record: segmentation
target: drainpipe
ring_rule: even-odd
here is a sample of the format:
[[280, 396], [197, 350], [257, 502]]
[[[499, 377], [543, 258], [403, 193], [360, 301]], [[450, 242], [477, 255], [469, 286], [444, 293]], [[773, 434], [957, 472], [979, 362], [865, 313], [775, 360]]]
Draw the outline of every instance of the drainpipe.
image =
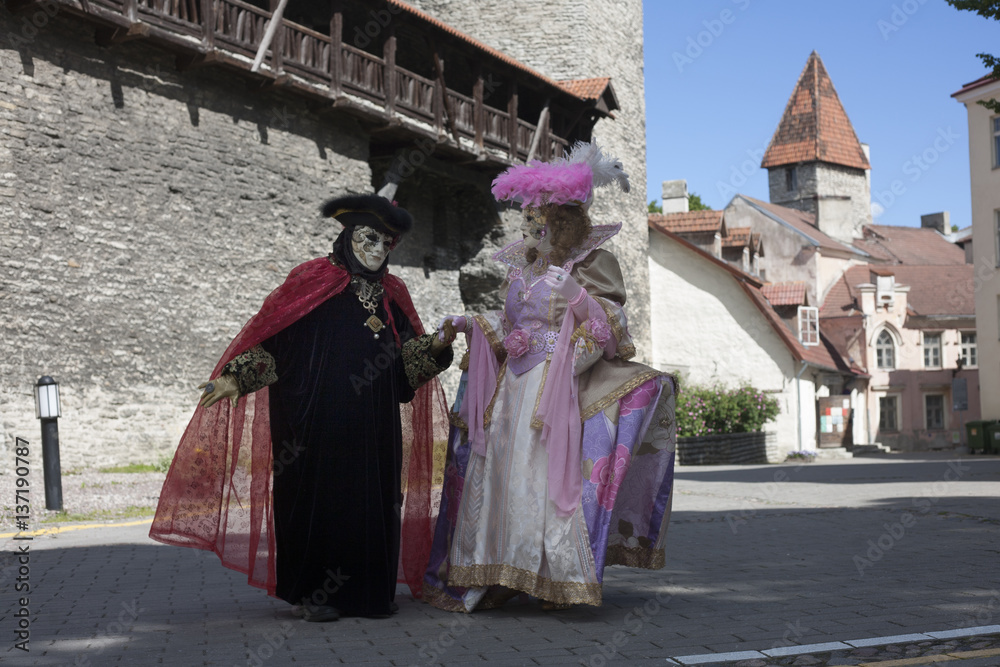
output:
[[802, 447], [803, 441], [801, 415], [802, 415], [801, 400], [800, 379], [808, 364], [804, 361], [802, 361], [802, 365], [795, 377], [796, 382], [797, 404], [798, 451], [803, 451]]

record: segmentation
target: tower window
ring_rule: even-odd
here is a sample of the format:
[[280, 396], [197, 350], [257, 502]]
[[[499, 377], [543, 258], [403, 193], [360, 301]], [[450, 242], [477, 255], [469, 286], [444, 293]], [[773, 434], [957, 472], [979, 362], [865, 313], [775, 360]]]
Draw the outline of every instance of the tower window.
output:
[[792, 192], [797, 190], [797, 175], [795, 167], [785, 168], [785, 183], [787, 192]]
[[883, 330], [878, 337], [876, 343], [876, 354], [877, 368], [882, 369], [892, 369], [895, 367], [894, 354], [894, 341], [888, 331]]

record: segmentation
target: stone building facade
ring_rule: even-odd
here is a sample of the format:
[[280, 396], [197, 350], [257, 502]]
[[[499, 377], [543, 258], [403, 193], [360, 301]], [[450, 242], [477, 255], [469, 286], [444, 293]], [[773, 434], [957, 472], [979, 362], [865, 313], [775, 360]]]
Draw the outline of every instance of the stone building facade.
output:
[[[318, 216], [319, 203], [339, 193], [376, 191], [382, 183], [392, 155], [373, 152], [372, 129], [350, 114], [307, 102], [280, 86], [262, 86], [219, 66], [179, 70], [175, 54], [141, 39], [102, 47], [95, 43], [95, 27], [62, 10], [27, 36], [23, 20], [0, 4], [0, 35], [19, 39], [0, 39], [0, 336], [0, 451], [8, 451], [16, 436], [38, 441], [31, 386], [44, 374], [60, 382], [63, 404], [60, 432], [63, 469], [154, 461], [173, 451], [197, 401], [198, 389], [232, 337], [294, 265], [329, 253], [339, 226]], [[513, 237], [514, 212], [499, 212], [488, 191], [494, 171], [418, 151], [420, 167], [400, 184], [394, 197], [413, 212], [418, 227], [392, 254], [392, 270], [406, 280], [425, 325], [432, 328], [444, 314], [495, 307], [499, 273], [484, 259]], [[624, 88], [638, 84], [637, 134], [642, 146], [641, 3], [628, 15], [638, 20], [639, 56]], [[639, 331], [649, 331], [642, 285], [632, 286], [631, 314]], [[634, 160], [632, 199], [644, 201], [644, 152]], [[592, 69], [604, 64], [594, 61], [579, 69], [589, 75], [617, 73]], [[598, 222], [609, 215], [601, 202], [594, 209]], [[457, 369], [445, 378], [446, 389], [457, 382]], [[625, 145], [605, 141], [613, 152]]]

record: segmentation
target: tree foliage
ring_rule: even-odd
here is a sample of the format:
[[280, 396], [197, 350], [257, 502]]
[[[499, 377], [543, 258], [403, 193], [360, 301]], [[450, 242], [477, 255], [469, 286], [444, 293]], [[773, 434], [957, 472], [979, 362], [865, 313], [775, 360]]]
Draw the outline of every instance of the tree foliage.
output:
[[701, 199], [700, 196], [692, 192], [688, 196], [688, 211], [711, 210], [709, 206], [704, 204]]
[[[1000, 20], [1000, 0], [945, 0], [948, 4], [961, 11], [972, 11], [987, 19]], [[977, 56], [991, 72], [993, 78], [1000, 79], [1000, 58], [986, 53], [978, 53]], [[1000, 113], [1000, 101], [994, 99], [978, 101], [979, 104], [996, 113]]]
[[648, 213], [662, 213], [662, 206], [658, 204], [656, 199], [649, 201], [648, 208]]

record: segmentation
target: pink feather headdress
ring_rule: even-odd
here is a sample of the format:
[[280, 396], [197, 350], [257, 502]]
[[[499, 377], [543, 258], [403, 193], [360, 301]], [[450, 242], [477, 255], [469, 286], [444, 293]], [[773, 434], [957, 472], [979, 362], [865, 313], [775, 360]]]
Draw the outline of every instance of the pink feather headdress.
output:
[[522, 208], [535, 207], [547, 204], [588, 206], [592, 198], [593, 189], [615, 181], [624, 192], [629, 192], [628, 176], [622, 169], [621, 162], [611, 157], [605, 156], [596, 143], [577, 142], [567, 158], [560, 158], [548, 163], [533, 160], [530, 164], [513, 166], [493, 180], [492, 193], [498, 201], [511, 200], [520, 202]]
[[493, 180], [492, 193], [497, 200], [515, 200], [520, 202], [523, 208], [548, 204], [558, 204], [581, 203], [586, 200], [592, 188], [593, 172], [587, 164], [544, 163], [539, 161], [533, 161], [526, 165], [515, 165]]

